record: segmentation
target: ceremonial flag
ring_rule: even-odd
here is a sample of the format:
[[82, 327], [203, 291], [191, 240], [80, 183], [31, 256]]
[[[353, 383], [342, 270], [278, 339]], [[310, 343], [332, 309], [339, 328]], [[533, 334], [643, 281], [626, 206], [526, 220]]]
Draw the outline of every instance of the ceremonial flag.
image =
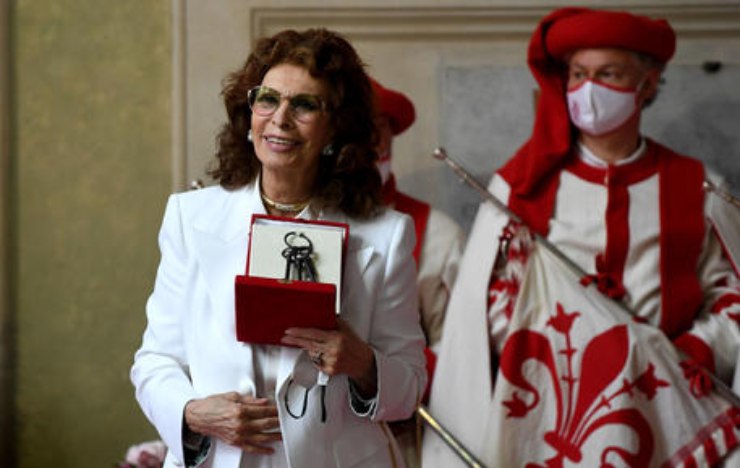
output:
[[[448, 318], [468, 322], [446, 325], [445, 334], [450, 330], [449, 342], [443, 344], [429, 412], [488, 467], [559, 467], [630, 466], [637, 467], [708, 466], [717, 463], [738, 444], [740, 412], [715, 392], [702, 397], [693, 396], [679, 364], [680, 358], [672, 344], [658, 328], [634, 321], [616, 304], [604, 298], [594, 287], [582, 287], [576, 274], [567, 268], [554, 254], [535, 243], [526, 263], [518, 294], [500, 353], [493, 353], [487, 334], [485, 341], [474, 327], [486, 322], [485, 314], [458, 313]], [[425, 432], [422, 463], [425, 468], [463, 466], [432, 431]], [[499, 362], [497, 368], [491, 356], [497, 354]]]

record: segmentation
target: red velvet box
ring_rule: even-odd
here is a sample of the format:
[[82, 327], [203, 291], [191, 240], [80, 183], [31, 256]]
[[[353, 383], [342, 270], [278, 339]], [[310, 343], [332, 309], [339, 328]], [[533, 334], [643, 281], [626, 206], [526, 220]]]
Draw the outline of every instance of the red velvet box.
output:
[[[339, 310], [338, 289], [340, 285], [342, 261], [349, 233], [347, 224], [273, 217], [264, 215], [254, 215], [251, 223], [246, 275], [238, 275], [235, 280], [236, 336], [239, 341], [257, 344], [281, 345], [280, 340], [284, 335], [285, 329], [293, 327], [328, 329], [336, 329], [336, 315]], [[280, 253], [284, 230], [299, 230], [315, 240], [319, 250], [325, 241], [320, 237], [329, 235], [331, 251], [317, 251], [319, 281], [322, 277], [322, 267], [326, 268], [323, 277], [331, 279], [324, 282], [292, 281], [283, 279], [285, 261]], [[261, 223], [262, 231], [256, 232], [255, 223]], [[331, 259], [331, 264], [322, 265], [321, 260]], [[256, 252], [251, 251], [254, 244], [255, 248]], [[266, 223], [269, 227], [263, 230]]]
[[331, 284], [297, 281], [285, 282], [281, 280], [247, 276], [236, 276], [236, 334], [239, 341], [257, 344], [279, 345], [286, 329], [293, 327], [332, 329], [336, 328], [335, 300], [336, 286]]

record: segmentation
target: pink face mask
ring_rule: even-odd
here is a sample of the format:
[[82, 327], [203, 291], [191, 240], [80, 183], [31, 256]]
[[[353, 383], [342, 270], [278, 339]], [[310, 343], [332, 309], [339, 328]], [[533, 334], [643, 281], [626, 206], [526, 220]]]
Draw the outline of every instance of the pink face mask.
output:
[[380, 155], [378, 160], [376, 161], [376, 165], [379, 171], [381, 176], [381, 181], [383, 185], [389, 180], [391, 173], [391, 156], [388, 152], [383, 155]]
[[633, 89], [624, 89], [606, 86], [591, 80], [586, 80], [577, 87], [569, 90], [567, 94], [568, 108], [572, 123], [582, 131], [590, 135], [599, 136], [615, 130], [632, 117], [637, 111], [637, 91], [640, 86]]

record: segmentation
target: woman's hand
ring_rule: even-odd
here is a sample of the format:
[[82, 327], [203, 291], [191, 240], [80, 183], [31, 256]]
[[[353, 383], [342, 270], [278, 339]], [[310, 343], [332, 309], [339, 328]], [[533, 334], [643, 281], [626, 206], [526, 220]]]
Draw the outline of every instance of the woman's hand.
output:
[[269, 432], [279, 427], [279, 420], [276, 406], [267, 399], [241, 395], [236, 392], [228, 392], [190, 401], [185, 407], [185, 421], [191, 431], [207, 436], [219, 438], [229, 444], [251, 453], [270, 454], [275, 450], [267, 444], [283, 439], [280, 432]]
[[356, 335], [348, 323], [341, 319], [337, 319], [338, 329], [329, 331], [310, 328], [291, 328], [287, 329], [281, 341], [285, 344], [301, 347], [305, 350], [319, 369], [329, 375], [345, 374], [350, 377], [364, 398], [371, 398], [376, 394], [377, 388], [376, 364], [373, 349]]

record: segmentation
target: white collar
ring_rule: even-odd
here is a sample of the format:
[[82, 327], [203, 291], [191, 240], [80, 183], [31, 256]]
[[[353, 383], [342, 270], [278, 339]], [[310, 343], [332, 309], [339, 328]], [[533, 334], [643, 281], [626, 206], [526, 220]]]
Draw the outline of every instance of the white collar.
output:
[[578, 141], [578, 153], [580, 160], [590, 166], [602, 169], [606, 169], [609, 165], [618, 166], [625, 165], [635, 161], [645, 154], [647, 146], [644, 138], [640, 138], [640, 142], [637, 149], [625, 159], [622, 159], [612, 164], [606, 162], [597, 156], [588, 148], [582, 143]]

